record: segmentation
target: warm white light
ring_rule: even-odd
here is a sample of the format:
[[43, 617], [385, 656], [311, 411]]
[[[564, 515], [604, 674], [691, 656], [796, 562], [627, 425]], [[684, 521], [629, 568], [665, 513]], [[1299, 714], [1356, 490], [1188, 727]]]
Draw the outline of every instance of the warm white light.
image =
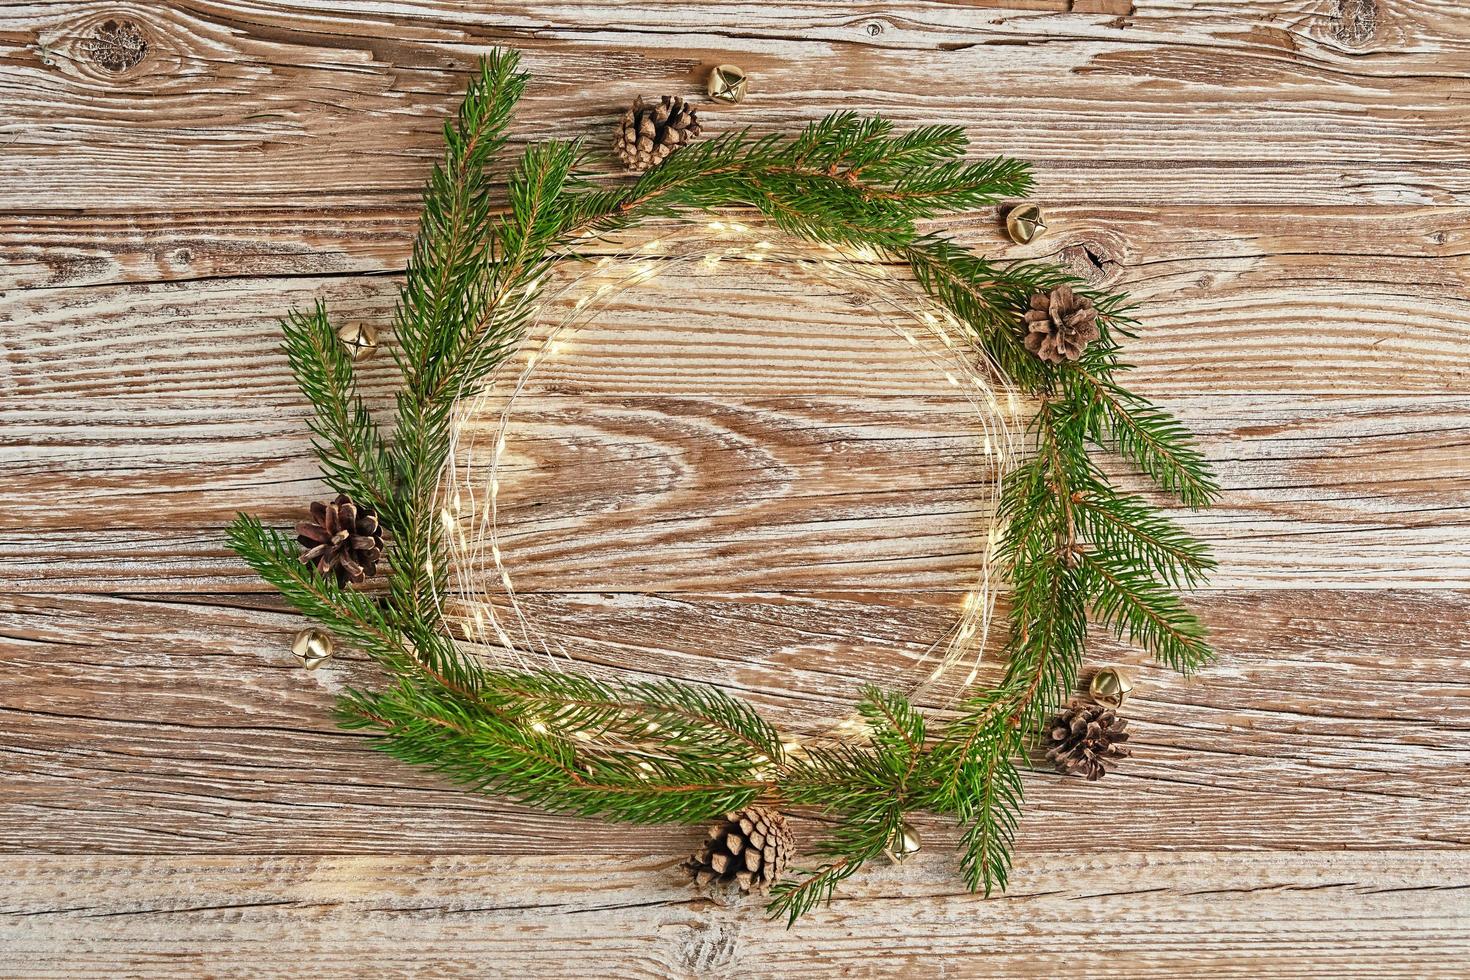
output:
[[[932, 371], [963, 392], [979, 417], [984, 454], [998, 460], [989, 474], [999, 479], [1018, 447], [1011, 419], [1019, 415], [1018, 396], [993, 381], [988, 360], [973, 344], [972, 328], [911, 290], [906, 294], [888, 287], [896, 278], [881, 249], [808, 245], [761, 237], [762, 229], [715, 218], [687, 233], [630, 245], [578, 265], [570, 290], [561, 290], [561, 277], [542, 277], [526, 287], [528, 292], [548, 280], [555, 283], [557, 300], [542, 306], [540, 342], [525, 339], [520, 345], [524, 358], [475, 397], [502, 398], [501, 377], [511, 386], [496, 433], [471, 444], [467, 427], [463, 447], [472, 457], [461, 474], [456, 458], [440, 520], [458, 533], [443, 537], [464, 550], [455, 557], [456, 589], [466, 597], [477, 597], [459, 621], [480, 631], [481, 651], [506, 665], [533, 666], [527, 663], [570, 653], [538, 629], [533, 618], [518, 602], [497, 536], [503, 511], [498, 505], [498, 465], [504, 457], [513, 405], [530, 383], [532, 367], [565, 352], [590, 313], [620, 291], [657, 276], [680, 277], [695, 269], [714, 275], [726, 257], [738, 262], [780, 261], [780, 267], [851, 296], [855, 305], [873, 312], [935, 367]], [[993, 521], [972, 590], [962, 594], [962, 610], [952, 628], [922, 656], [912, 672], [912, 695], [944, 683], [946, 691], [966, 669], [965, 685], [973, 684], [984, 658], [983, 640], [991, 620], [996, 544], [1005, 529]], [[809, 737], [815, 744], [871, 738], [872, 729], [856, 716]], [[574, 730], [577, 721], [556, 715], [545, 718], [553, 733], [581, 741], [613, 739], [607, 732]], [[635, 773], [657, 773], [658, 755], [647, 753], [645, 763], [631, 758]], [[810, 751], [796, 738], [780, 743], [779, 758]], [[663, 730], [657, 722], [645, 722], [632, 730], [653, 739]], [[461, 416], [472, 427], [474, 406], [495, 403], [467, 399]], [[763, 777], [778, 764], [763, 756], [752, 772]], [[497, 601], [491, 575], [498, 575], [506, 592]], [[487, 447], [494, 446], [494, 464], [487, 466]], [[494, 561], [489, 570], [482, 561], [487, 551]], [[456, 485], [471, 491], [461, 499]], [[488, 646], [498, 640], [504, 651]]]

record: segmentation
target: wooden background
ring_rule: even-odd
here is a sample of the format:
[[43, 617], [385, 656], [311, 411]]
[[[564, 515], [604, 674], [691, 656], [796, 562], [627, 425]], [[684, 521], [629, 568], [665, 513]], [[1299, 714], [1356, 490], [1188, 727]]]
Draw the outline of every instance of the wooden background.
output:
[[[31, 977], [497, 974], [507, 976], [1465, 976], [1470, 948], [1470, 212], [1470, 11], [1457, 0], [1047, 0], [853, 3], [528, 2], [225, 0], [107, 2], [0, 1], [0, 656], [0, 972]], [[298, 621], [222, 548], [222, 528], [238, 508], [287, 525], [319, 486], [273, 320], [321, 295], [338, 316], [388, 322], [424, 179], [475, 54], [496, 43], [520, 47], [535, 75], [516, 138], [604, 133], [635, 93], [696, 93], [708, 66], [730, 60], [754, 76], [746, 105], [706, 111], [707, 128], [789, 129], [839, 107], [884, 112], [901, 126], [960, 121], [983, 153], [1032, 159], [1054, 231], [1025, 250], [1003, 243], [994, 212], [953, 222], [955, 233], [993, 255], [1051, 257], [1144, 302], [1135, 384], [1196, 426], [1227, 490], [1218, 509], [1184, 519], [1217, 547], [1221, 571], [1193, 600], [1215, 632], [1220, 663], [1191, 682], [1148, 668], [1131, 709], [1137, 758], [1099, 785], [1034, 774], [1010, 893], [985, 902], [955, 879], [952, 828], [926, 820], [926, 850], [907, 867], [869, 870], [793, 931], [692, 897], [674, 868], [698, 831], [607, 827], [479, 799], [376, 755], [331, 722], [332, 692], [372, 677], [359, 653], [307, 674], [285, 652]], [[650, 286], [577, 344], [528, 397], [507, 494], [516, 523], [512, 563], [537, 619], [606, 665], [723, 683], [797, 723], [837, 712], [861, 680], [892, 678], [952, 618], [984, 528], [972, 430], [892, 337], [780, 281], [732, 274]], [[391, 392], [386, 358], [363, 372], [375, 405]], [[1099, 635], [1093, 663], [1145, 661]]]

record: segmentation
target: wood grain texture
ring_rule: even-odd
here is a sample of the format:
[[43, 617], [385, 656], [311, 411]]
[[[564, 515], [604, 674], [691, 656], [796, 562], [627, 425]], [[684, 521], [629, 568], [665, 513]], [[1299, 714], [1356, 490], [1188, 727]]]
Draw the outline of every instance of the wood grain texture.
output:
[[[0, 12], [0, 886], [0, 972], [24, 976], [471, 975], [545, 976], [1462, 976], [1470, 945], [1470, 469], [1470, 13], [1454, 0], [967, 0], [961, 3], [524, 3], [21, 0]], [[835, 903], [788, 933], [748, 908], [716, 909], [680, 891], [673, 868], [697, 830], [597, 826], [474, 796], [383, 758], [331, 722], [332, 694], [375, 675], [354, 650], [314, 674], [296, 669], [283, 650], [298, 621], [222, 548], [222, 526], [242, 507], [284, 526], [320, 492], [274, 322], [284, 310], [325, 297], [334, 315], [388, 326], [422, 184], [476, 52], [515, 44], [536, 76], [512, 140], [602, 134], [635, 92], [696, 94], [708, 65], [734, 61], [752, 72], [750, 101], [706, 110], [707, 129], [785, 130], [839, 108], [966, 126], [979, 153], [1032, 159], [1052, 231], [1026, 248], [1005, 242], [995, 210], [945, 223], [962, 240], [997, 257], [1054, 259], [1141, 302], [1134, 384], [1187, 419], [1223, 478], [1221, 506], [1179, 518], [1216, 548], [1220, 574], [1190, 599], [1213, 629], [1220, 663], [1185, 681], [1098, 632], [1091, 660], [1139, 666], [1135, 760], [1099, 785], [1032, 773], [1011, 893], [988, 901], [963, 894], [954, 877], [954, 827], [926, 818], [919, 862], [854, 878]], [[727, 266], [691, 281], [626, 294], [537, 379], [518, 412], [503, 487], [511, 568], [530, 614], [594, 669], [716, 681], [798, 731], [843, 714], [860, 684], [903, 679], [953, 619], [986, 527], [981, 438], [944, 381], [873, 321], [778, 274]], [[370, 404], [390, 404], [391, 366], [382, 358], [361, 372]]]
[[[0, 851], [87, 853], [428, 853], [453, 840], [456, 852], [541, 853], [556, 846], [579, 850], [591, 835], [610, 853], [637, 847], [679, 853], [687, 830], [615, 827], [533, 813], [449, 787], [432, 774], [390, 763], [367, 750], [364, 736], [334, 730], [332, 694], [375, 677], [362, 656], [348, 651], [327, 668], [304, 674], [282, 652], [296, 618], [248, 596], [57, 596], [0, 598], [0, 635], [8, 637], [0, 697], [9, 747]], [[1376, 848], [1470, 844], [1470, 695], [1462, 670], [1470, 652], [1470, 592], [1266, 592], [1201, 596], [1196, 604], [1215, 631], [1222, 663], [1196, 679], [1177, 678], [1098, 633], [1093, 660], [1138, 664], [1145, 685], [1130, 712], [1137, 751], [1126, 770], [1095, 785], [1038, 774], [1030, 779], [1023, 852], [1172, 848], [1200, 837], [1221, 848]], [[552, 595], [527, 597], [529, 612], [590, 665], [656, 676], [708, 679], [743, 695], [791, 730], [819, 729], [847, 713], [860, 684], [913, 676], [912, 664], [957, 615], [955, 594], [783, 594]], [[947, 855], [957, 837], [951, 825], [928, 820], [932, 848]]]
[[1137, 857], [1040, 855], [1017, 874], [1006, 897], [987, 901], [957, 890], [943, 863], [922, 855], [902, 869], [879, 870], [793, 931], [752, 917], [749, 907], [721, 908], [677, 894], [677, 871], [663, 855], [637, 854], [613, 863], [594, 857], [407, 856], [395, 858], [316, 857], [179, 859], [38, 857], [12, 873], [0, 918], [0, 942], [37, 977], [106, 978], [188, 972], [217, 977], [276, 975], [359, 976], [369, 949], [376, 976], [482, 975], [488, 964], [513, 964], [517, 978], [716, 978], [872, 975], [877, 945], [888, 976], [960, 978], [1065, 974], [1158, 978], [1403, 976], [1404, 950], [1417, 948], [1416, 977], [1458, 978], [1470, 948], [1470, 864], [1460, 850], [1269, 855], [1188, 851]]

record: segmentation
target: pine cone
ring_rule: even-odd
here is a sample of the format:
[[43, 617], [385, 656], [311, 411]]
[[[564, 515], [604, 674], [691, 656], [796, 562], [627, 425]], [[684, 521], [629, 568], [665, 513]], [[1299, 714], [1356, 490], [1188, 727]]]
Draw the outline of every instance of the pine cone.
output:
[[1085, 297], [1076, 295], [1070, 286], [1063, 285], [1053, 289], [1049, 294], [1035, 293], [1030, 300], [1030, 308], [1023, 314], [1023, 321], [1028, 332], [1024, 339], [1025, 347], [1042, 360], [1054, 364], [1079, 358], [1088, 344], [1100, 337], [1100, 331], [1097, 325], [1097, 312], [1091, 301]]
[[614, 141], [614, 151], [629, 170], [641, 172], [662, 161], [676, 149], [691, 142], [700, 135], [701, 129], [695, 108], [679, 96], [662, 96], [657, 103], [645, 104], [641, 95], [623, 115], [618, 125]]
[[697, 887], [704, 889], [713, 885], [738, 887], [743, 892], [764, 893], [781, 878], [794, 847], [794, 838], [783, 816], [775, 810], [754, 806], [726, 815], [725, 820], [710, 829], [708, 838], [683, 865]]
[[1120, 743], [1127, 741], [1126, 720], [1119, 718], [1113, 709], [1081, 700], [1073, 702], [1054, 722], [1048, 733], [1048, 748], [1046, 755], [1059, 772], [1066, 774], [1082, 773], [1090, 782], [1099, 779], [1116, 764], [1116, 760], [1130, 756], [1129, 747]]
[[346, 495], [339, 495], [333, 502], [313, 502], [311, 506], [312, 520], [297, 522], [296, 529], [299, 543], [306, 549], [300, 557], [304, 564], [314, 564], [321, 574], [335, 573], [339, 585], [352, 584], [359, 585], [374, 574], [384, 548], [383, 534], [375, 512], [370, 508], [354, 503]]

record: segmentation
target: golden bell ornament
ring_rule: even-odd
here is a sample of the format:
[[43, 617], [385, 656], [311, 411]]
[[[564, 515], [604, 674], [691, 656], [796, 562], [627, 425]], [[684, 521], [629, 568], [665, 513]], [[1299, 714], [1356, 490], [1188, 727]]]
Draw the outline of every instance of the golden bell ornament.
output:
[[348, 323], [338, 329], [337, 336], [353, 362], [366, 361], [376, 353], [379, 347], [379, 341], [375, 330], [371, 325], [364, 323]]
[[1112, 708], [1120, 708], [1134, 689], [1134, 682], [1130, 673], [1118, 668], [1109, 667], [1100, 670], [1092, 676], [1089, 686], [1089, 694], [1098, 704]]
[[1022, 204], [1011, 209], [1006, 215], [1006, 229], [1010, 239], [1019, 244], [1027, 244], [1042, 236], [1047, 229], [1041, 207], [1034, 204]]
[[315, 669], [333, 657], [334, 646], [331, 636], [323, 630], [316, 628], [306, 628], [297, 633], [292, 644], [292, 652], [296, 659], [308, 670]]
[[921, 850], [922, 842], [919, 831], [905, 820], [890, 840], [884, 852], [892, 863], [901, 864], [910, 857]]
[[707, 93], [714, 100], [731, 104], [741, 103], [746, 97], [748, 88], [748, 79], [744, 70], [737, 66], [726, 64], [712, 68], [707, 80]]

